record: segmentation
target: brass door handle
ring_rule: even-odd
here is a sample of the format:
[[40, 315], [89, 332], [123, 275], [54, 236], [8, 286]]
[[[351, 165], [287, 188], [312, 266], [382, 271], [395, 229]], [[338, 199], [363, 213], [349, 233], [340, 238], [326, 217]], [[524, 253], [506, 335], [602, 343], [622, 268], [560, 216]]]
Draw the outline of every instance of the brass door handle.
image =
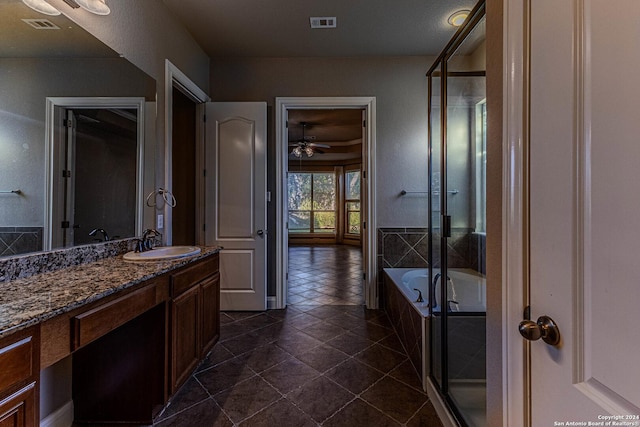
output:
[[519, 332], [524, 338], [531, 341], [535, 341], [541, 338], [546, 343], [553, 346], [557, 345], [560, 341], [560, 334], [559, 329], [554, 321], [549, 316], [540, 316], [536, 322], [529, 320], [523, 320], [519, 325]]

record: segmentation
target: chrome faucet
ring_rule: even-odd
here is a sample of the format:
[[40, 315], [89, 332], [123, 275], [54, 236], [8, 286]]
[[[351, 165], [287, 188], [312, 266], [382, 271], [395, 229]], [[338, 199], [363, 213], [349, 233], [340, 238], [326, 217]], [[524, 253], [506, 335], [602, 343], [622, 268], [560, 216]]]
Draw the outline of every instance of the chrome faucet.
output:
[[99, 231], [103, 236], [103, 240], [101, 241], [108, 241], [110, 240], [109, 236], [105, 230], [101, 228], [96, 228], [89, 232], [89, 236], [95, 236]]
[[155, 229], [144, 229], [141, 239], [136, 239], [136, 245], [134, 251], [137, 252], [144, 252], [153, 249], [154, 244], [157, 237], [161, 237], [163, 235]]
[[424, 302], [424, 300], [420, 290], [416, 288], [413, 289], [413, 290], [418, 292], [418, 297], [416, 301], [415, 302], [421, 303], [419, 302]]

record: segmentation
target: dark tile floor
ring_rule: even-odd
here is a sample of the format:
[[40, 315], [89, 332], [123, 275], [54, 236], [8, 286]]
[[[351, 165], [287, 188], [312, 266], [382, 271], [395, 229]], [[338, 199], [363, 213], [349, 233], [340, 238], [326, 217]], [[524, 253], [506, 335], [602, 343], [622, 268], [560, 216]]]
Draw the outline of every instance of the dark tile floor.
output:
[[314, 246], [289, 246], [289, 279], [288, 304], [321, 305], [360, 305], [364, 304], [362, 285], [362, 257], [360, 248], [347, 245], [318, 245]]
[[[442, 426], [383, 310], [367, 310], [362, 304], [361, 282], [349, 265], [359, 263], [359, 251], [337, 247], [317, 248], [291, 247], [290, 266], [312, 263], [306, 268], [315, 272], [305, 280], [301, 277], [291, 281], [288, 309], [263, 312], [226, 312], [222, 314], [221, 340], [160, 416], [154, 425], [163, 427], [174, 426], [283, 426]], [[339, 286], [342, 281], [341, 277], [357, 278], [342, 292]], [[304, 296], [296, 304], [290, 300], [297, 295]], [[314, 290], [323, 295], [304, 294], [310, 290]], [[333, 265], [342, 275], [334, 277]], [[307, 286], [306, 291], [301, 291], [297, 286]]]

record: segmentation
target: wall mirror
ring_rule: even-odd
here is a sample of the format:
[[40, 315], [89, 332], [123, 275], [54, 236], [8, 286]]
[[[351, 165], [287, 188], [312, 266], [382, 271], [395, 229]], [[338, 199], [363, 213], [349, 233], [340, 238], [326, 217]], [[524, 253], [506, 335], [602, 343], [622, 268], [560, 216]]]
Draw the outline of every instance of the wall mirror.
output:
[[[4, 257], [104, 240], [104, 232], [88, 234], [95, 229], [104, 229], [110, 237], [129, 238], [140, 232], [144, 194], [153, 188], [155, 140], [155, 109], [156, 81], [65, 16], [46, 16], [32, 10], [19, 0], [3, 0], [0, 4], [0, 257]], [[64, 191], [65, 185], [58, 182], [69, 175], [76, 179], [73, 186], [79, 193]], [[64, 127], [69, 117], [82, 126], [82, 130], [69, 130]], [[112, 141], [98, 144], [100, 138]], [[106, 100], [127, 100], [131, 102], [110, 101]], [[72, 171], [65, 165], [74, 165]]]

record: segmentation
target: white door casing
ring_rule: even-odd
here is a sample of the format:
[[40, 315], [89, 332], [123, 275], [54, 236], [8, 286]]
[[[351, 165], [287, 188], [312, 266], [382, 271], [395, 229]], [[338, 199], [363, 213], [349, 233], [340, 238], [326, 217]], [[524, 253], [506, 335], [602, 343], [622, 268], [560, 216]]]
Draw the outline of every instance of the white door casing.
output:
[[223, 246], [220, 255], [221, 293], [221, 310], [266, 310], [266, 245], [267, 239], [266, 216], [266, 102], [211, 102], [206, 104], [206, 151], [207, 175], [206, 194], [207, 216], [206, 244]]
[[[512, 253], [513, 241], [503, 241], [507, 283], [504, 287], [507, 302], [505, 346], [507, 381], [504, 425], [560, 426], [567, 422], [627, 422], [619, 425], [640, 425], [640, 370], [635, 366], [640, 352], [640, 330], [635, 326], [640, 318], [637, 302], [640, 298], [640, 274], [635, 253], [639, 234], [635, 225], [640, 199], [633, 194], [640, 177], [636, 110], [640, 92], [635, 70], [640, 69], [640, 52], [636, 48], [640, 23], [640, 2], [624, 0], [614, 2], [534, 0], [506, 6], [507, 26], [507, 59], [506, 112], [511, 118], [526, 117], [521, 126], [506, 123], [505, 196], [506, 240], [510, 236], [522, 245]], [[557, 322], [562, 338], [555, 348], [540, 341], [527, 342], [517, 334], [517, 322], [528, 302], [532, 321], [545, 314]], [[530, 24], [521, 34], [517, 28], [523, 21]], [[517, 229], [528, 231], [519, 239]], [[518, 94], [518, 81], [523, 91]]]
[[136, 208], [136, 235], [141, 235], [143, 223], [143, 216], [145, 173], [145, 130], [147, 125], [145, 119], [145, 99], [138, 97], [46, 97], [45, 136], [45, 207], [44, 223], [43, 250], [50, 250], [60, 246], [62, 241], [61, 236], [55, 236], [55, 231], [63, 214], [64, 206], [64, 200], [59, 196], [61, 189], [65, 184], [60, 169], [64, 162], [64, 141], [67, 136], [66, 130], [63, 124], [68, 109], [135, 109], [137, 113], [137, 137]]
[[376, 159], [375, 155], [376, 133], [376, 97], [277, 97], [276, 102], [276, 227], [275, 233], [276, 243], [276, 299], [269, 307], [281, 309], [286, 307], [288, 256], [287, 250], [288, 246], [287, 221], [287, 178], [288, 150], [286, 121], [289, 109], [355, 108], [364, 110], [363, 115], [365, 122], [363, 128], [363, 153], [361, 191], [362, 206], [366, 208], [366, 214], [363, 210], [363, 222], [365, 226], [362, 231], [363, 258], [365, 303], [368, 308], [378, 308], [379, 301], [378, 296], [376, 262], [377, 251], [376, 244], [375, 174]]

